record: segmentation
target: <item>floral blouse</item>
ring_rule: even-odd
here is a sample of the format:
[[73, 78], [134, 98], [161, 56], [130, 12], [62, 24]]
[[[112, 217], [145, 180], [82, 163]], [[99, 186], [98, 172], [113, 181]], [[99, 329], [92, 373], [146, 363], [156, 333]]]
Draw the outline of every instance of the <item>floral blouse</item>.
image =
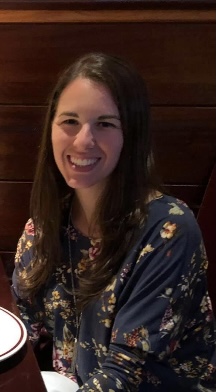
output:
[[[86, 391], [112, 392], [116, 391], [163, 392], [192, 391], [197, 384], [208, 385], [215, 388], [215, 341], [212, 309], [207, 290], [206, 271], [208, 263], [200, 231], [192, 212], [183, 202], [170, 196], [163, 195], [149, 203], [148, 219], [139, 236], [136, 243], [129, 252], [117, 274], [98, 300], [93, 301], [84, 309], [80, 325], [76, 359], [76, 374], [80, 387], [79, 391]], [[72, 294], [71, 271], [68, 249], [68, 235], [70, 240], [75, 284], [78, 284], [78, 276], [88, 267], [100, 248], [100, 242], [85, 237], [72, 226], [67, 224], [68, 216], [62, 228], [62, 245], [64, 253], [64, 263], [56, 268], [48, 284], [40, 290], [34, 304], [19, 297], [19, 289], [17, 285], [17, 275], [26, 276], [26, 267], [32, 260], [32, 242], [34, 234], [33, 222], [29, 220], [18, 243], [13, 278], [13, 286], [21, 316], [25, 324], [32, 342], [36, 343], [44, 330], [53, 337], [53, 367], [55, 371], [74, 379], [73, 369], [74, 341], [77, 333], [76, 316]], [[208, 391], [203, 386], [196, 390]]]

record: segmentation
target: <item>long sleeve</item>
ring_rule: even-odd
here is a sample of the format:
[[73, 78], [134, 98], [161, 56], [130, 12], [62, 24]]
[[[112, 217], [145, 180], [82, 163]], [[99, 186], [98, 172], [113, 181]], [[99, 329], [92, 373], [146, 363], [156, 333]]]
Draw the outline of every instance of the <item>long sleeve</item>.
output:
[[[169, 220], [159, 221], [149, 232], [139, 244], [138, 248], [132, 250], [133, 256], [129, 258], [114, 283], [105, 291], [102, 301], [101, 311], [97, 311], [98, 318], [95, 322], [95, 330], [100, 323], [110, 323], [101, 318], [107, 305], [107, 314], [112, 313], [111, 308], [115, 314], [110, 314], [114, 319], [109, 349], [99, 371], [95, 373], [81, 386], [80, 391], [145, 391], [149, 392], [156, 390], [172, 391], [185, 390], [198, 383], [200, 378], [206, 371], [209, 359], [213, 351], [214, 334], [213, 330], [211, 305], [206, 286], [206, 273], [207, 261], [199, 229], [193, 217], [183, 218], [180, 213]], [[88, 358], [88, 343], [81, 341], [81, 347], [87, 349], [85, 353], [81, 354], [78, 363], [78, 374], [81, 361]], [[90, 306], [89, 312], [86, 312], [86, 318], [91, 317], [92, 310]]]
[[26, 276], [26, 268], [31, 266], [32, 256], [32, 246], [34, 234], [34, 229], [33, 224], [31, 220], [29, 220], [26, 225], [22, 235], [19, 240], [16, 253], [15, 260], [15, 267], [12, 278], [12, 291], [18, 306], [22, 320], [24, 323], [28, 332], [29, 338], [33, 345], [34, 345], [38, 342], [41, 330], [43, 326], [43, 322], [44, 314], [43, 309], [42, 302], [39, 297], [35, 299], [34, 304], [27, 298], [23, 299], [20, 295], [19, 290], [18, 278], [21, 276], [25, 278]]

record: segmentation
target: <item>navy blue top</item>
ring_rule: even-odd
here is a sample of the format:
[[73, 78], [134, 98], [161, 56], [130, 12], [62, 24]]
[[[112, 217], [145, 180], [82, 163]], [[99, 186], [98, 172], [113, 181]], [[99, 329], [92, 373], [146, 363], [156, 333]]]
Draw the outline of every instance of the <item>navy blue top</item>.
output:
[[[76, 374], [82, 384], [79, 391], [103, 391], [107, 392], [120, 391], [158, 392], [189, 391], [190, 387], [204, 381], [216, 387], [215, 376], [215, 341], [212, 308], [207, 290], [206, 271], [208, 262], [199, 227], [190, 209], [181, 201], [172, 197], [163, 195], [149, 203], [148, 217], [145, 226], [141, 229], [136, 244], [128, 253], [119, 270], [98, 300], [91, 302], [83, 311], [80, 327], [76, 360]], [[84, 236], [71, 225], [67, 226], [67, 216], [62, 229], [62, 245], [64, 253], [64, 262], [56, 268], [48, 284], [39, 291], [34, 305], [28, 300], [20, 299], [17, 284], [17, 274], [27, 278], [26, 267], [32, 263], [32, 243], [34, 236], [34, 227], [32, 221], [28, 221], [17, 248], [13, 278], [13, 286], [21, 316], [27, 328], [30, 339], [33, 343], [37, 342], [41, 333], [45, 331], [53, 337], [53, 368], [58, 372], [74, 379], [72, 367], [75, 340], [77, 328], [71, 285], [71, 269], [68, 250], [68, 235], [70, 239], [75, 284], [78, 284], [78, 275], [90, 267], [100, 248], [100, 240], [93, 240]]]

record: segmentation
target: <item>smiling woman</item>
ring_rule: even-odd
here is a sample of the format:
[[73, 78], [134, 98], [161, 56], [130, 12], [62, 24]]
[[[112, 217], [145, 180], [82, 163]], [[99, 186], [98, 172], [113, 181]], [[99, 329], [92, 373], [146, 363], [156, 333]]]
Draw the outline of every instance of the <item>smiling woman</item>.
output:
[[115, 168], [119, 159], [123, 144], [123, 136], [118, 109], [115, 104], [108, 89], [101, 84], [97, 83], [86, 78], [77, 78], [67, 86], [60, 97], [57, 109], [52, 126], [52, 142], [55, 161], [68, 186], [75, 189], [88, 188], [88, 193], [92, 200], [97, 200], [104, 186], [105, 181]]
[[54, 370], [78, 382], [82, 391], [188, 392], [206, 390], [202, 385], [215, 387], [215, 338], [213, 314], [207, 288], [206, 274], [207, 258], [200, 231], [193, 214], [184, 202], [162, 193], [154, 174], [155, 170], [148, 119], [149, 108], [144, 79], [134, 68], [121, 59], [100, 53], [91, 53], [79, 59], [66, 70], [58, 81], [51, 98], [41, 144], [31, 200], [31, 218], [28, 222], [18, 244], [13, 277], [13, 289], [32, 344], [37, 344], [44, 333], [51, 337], [53, 345], [52, 362]]

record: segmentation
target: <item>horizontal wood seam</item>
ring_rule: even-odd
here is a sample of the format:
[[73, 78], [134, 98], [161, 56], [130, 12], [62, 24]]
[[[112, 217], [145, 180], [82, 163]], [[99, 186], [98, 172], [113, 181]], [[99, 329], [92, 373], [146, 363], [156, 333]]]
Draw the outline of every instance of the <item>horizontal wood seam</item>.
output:
[[150, 23], [172, 23], [176, 22], [187, 23], [215, 23], [216, 19], [216, 10], [124, 10], [118, 9], [120, 10], [30, 10], [17, 10], [19, 11], [3, 10], [0, 11], [0, 23], [12, 23], [16, 24], [23, 23], [143, 23], [141, 22]]

